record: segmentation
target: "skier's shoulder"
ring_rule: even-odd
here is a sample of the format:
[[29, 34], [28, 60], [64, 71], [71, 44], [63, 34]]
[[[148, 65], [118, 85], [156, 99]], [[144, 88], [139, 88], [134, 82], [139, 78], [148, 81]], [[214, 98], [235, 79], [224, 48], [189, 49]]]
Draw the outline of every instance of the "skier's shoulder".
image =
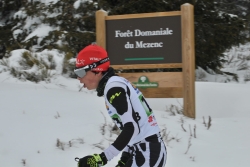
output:
[[120, 87], [125, 89], [127, 86], [129, 82], [124, 78], [119, 76], [112, 76], [108, 81], [106, 84], [105, 88], [105, 92], [106, 91], [114, 87]]
[[125, 79], [125, 78], [118, 76], [112, 76], [108, 81], [106, 85], [113, 84], [117, 84], [122, 83], [126, 85], [128, 82], [129, 84], [128, 80]]

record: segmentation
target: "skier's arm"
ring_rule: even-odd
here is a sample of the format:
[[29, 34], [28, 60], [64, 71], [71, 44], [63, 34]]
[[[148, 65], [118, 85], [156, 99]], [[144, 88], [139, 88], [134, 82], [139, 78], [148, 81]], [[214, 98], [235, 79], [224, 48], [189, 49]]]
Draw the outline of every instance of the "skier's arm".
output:
[[139, 132], [140, 131], [137, 119], [136, 118], [135, 112], [133, 110], [130, 100], [130, 93], [128, 88], [125, 84], [121, 83], [115, 83], [115, 88], [111, 85], [109, 85], [110, 89], [109, 88], [106, 94], [106, 97], [109, 102], [116, 110], [120, 117], [122, 121], [123, 127], [121, 134], [118, 136], [114, 143], [107, 148], [104, 152], [108, 160], [110, 160], [115, 156], [119, 154], [119, 152], [123, 150], [133, 137], [135, 137]]

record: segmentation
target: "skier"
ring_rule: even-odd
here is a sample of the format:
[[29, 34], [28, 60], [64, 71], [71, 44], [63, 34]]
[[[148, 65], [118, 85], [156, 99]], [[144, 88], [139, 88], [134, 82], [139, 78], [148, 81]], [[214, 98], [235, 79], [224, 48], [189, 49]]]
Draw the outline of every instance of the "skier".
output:
[[164, 167], [166, 162], [166, 148], [160, 134], [160, 130], [151, 108], [149, 106], [141, 92], [126, 79], [115, 74], [114, 69], [110, 66], [110, 62], [106, 50], [94, 44], [93, 44], [86, 47], [80, 51], [76, 59], [76, 68], [74, 71], [79, 81], [89, 90], [96, 89], [98, 97], [104, 96], [107, 110], [110, 116], [114, 121], [118, 127], [122, 130], [120, 134], [114, 142], [100, 154], [89, 155], [82, 158], [75, 158], [78, 162], [78, 167], [94, 167], [103, 166], [122, 151], [122, 155], [116, 167]]

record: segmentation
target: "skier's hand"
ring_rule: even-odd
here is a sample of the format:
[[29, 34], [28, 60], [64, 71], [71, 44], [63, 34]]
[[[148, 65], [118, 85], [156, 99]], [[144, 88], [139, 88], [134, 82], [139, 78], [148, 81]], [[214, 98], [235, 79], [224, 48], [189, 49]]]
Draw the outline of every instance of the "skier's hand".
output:
[[122, 155], [119, 161], [118, 160], [118, 164], [114, 167], [124, 167], [126, 163], [130, 157], [130, 154], [129, 153], [124, 151], [122, 154]]
[[95, 154], [87, 156], [84, 157], [79, 159], [78, 164], [78, 167], [94, 167], [105, 166], [103, 165], [107, 164], [107, 159], [104, 153], [100, 153], [102, 154]]

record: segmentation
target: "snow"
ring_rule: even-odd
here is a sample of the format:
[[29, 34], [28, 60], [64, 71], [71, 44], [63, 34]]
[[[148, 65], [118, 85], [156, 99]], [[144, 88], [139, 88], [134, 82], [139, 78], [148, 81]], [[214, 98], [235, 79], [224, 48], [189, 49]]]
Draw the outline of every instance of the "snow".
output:
[[61, 0], [33, 0], [36, 1], [40, 1], [38, 2], [43, 3], [47, 5], [48, 5], [52, 3], [53, 4], [57, 3], [57, 2]]
[[239, 77], [239, 82], [242, 83], [246, 83], [247, 79], [248, 80], [250, 81], [250, 43], [246, 43], [248, 44], [236, 46], [232, 47], [229, 51], [225, 53], [226, 59], [227, 61], [228, 59], [229, 63], [224, 64], [224, 68], [222, 70], [227, 72], [236, 73]]
[[25, 49], [17, 49], [19, 50], [15, 50], [11, 51], [10, 55], [12, 55], [8, 58], [9, 66], [10, 67], [12, 67], [21, 68], [18, 62], [20, 62], [22, 59], [22, 57], [21, 57], [23, 53], [29, 51]]
[[35, 30], [26, 37], [24, 41], [26, 41], [33, 37], [34, 36], [36, 36], [42, 38], [46, 36], [48, 36], [49, 32], [57, 29], [55, 28], [54, 28], [48, 25], [42, 24], [40, 25], [38, 25]]
[[23, 30], [19, 29], [17, 29], [13, 31], [13, 36], [16, 40], [17, 38], [17, 36], [22, 33], [23, 33]]
[[21, 11], [17, 11], [14, 15], [13, 18], [16, 19], [16, 18], [23, 19], [26, 17], [27, 17], [27, 15], [25, 11], [19, 10]]
[[[29, 81], [21, 81], [11, 76], [8, 70], [0, 70], [0, 162], [1, 166], [8, 167], [10, 166], [45, 167], [77, 166], [74, 158], [103, 152], [101, 148], [106, 148], [116, 139], [117, 135], [111, 132], [110, 128], [113, 124], [107, 113], [103, 98], [97, 97], [95, 91], [89, 91], [83, 88], [80, 92], [81, 85], [78, 80], [64, 77], [60, 75], [62, 67], [63, 55], [55, 50], [50, 51], [45, 50], [36, 54], [45, 60], [48, 54], [54, 55], [54, 59], [57, 65], [56, 69], [57, 73], [53, 75], [49, 82], [42, 81], [36, 84]], [[174, 111], [175, 115], [169, 111], [172, 105], [176, 106], [178, 109], [182, 109], [182, 98], [147, 98], [148, 103], [154, 111], [160, 127], [165, 134], [163, 138], [167, 146], [168, 154], [166, 167], [233, 167], [237, 166], [242, 167], [249, 167], [250, 134], [249, 130], [250, 124], [250, 105], [249, 101], [250, 87], [250, 82], [244, 82], [243, 75], [240, 75], [239, 83], [229, 79], [222, 75], [214, 75], [206, 73], [203, 71], [206, 75], [195, 83], [196, 111], [196, 119], [188, 118]], [[18, 50], [12, 51], [9, 61], [11, 67], [19, 67], [18, 61], [20, 61], [21, 53], [28, 50]], [[235, 70], [235, 72], [243, 72], [235, 69], [239, 66], [235, 56], [234, 60], [236, 63], [234, 67], [232, 64], [225, 65], [224, 70]], [[236, 48], [233, 55], [231, 50], [227, 53], [228, 57], [244, 52], [249, 50]], [[109, 167], [115, 166], [119, 159], [119, 155], [105, 166]], [[210, 115], [212, 121], [209, 130], [204, 124], [204, 119], [207, 124]], [[99, 128], [106, 123], [104, 135]], [[56, 146], [57, 140], [64, 144], [61, 148]], [[224, 83], [226, 79], [229, 83]], [[191, 145], [188, 150], [189, 142]], [[194, 134], [194, 127], [196, 131]]]
[[78, 9], [80, 5], [82, 0], [79, 0], [75, 1], [73, 6], [74, 6], [75, 9]]
[[228, 84], [205, 82], [196, 82], [195, 88], [197, 89], [196, 94], [196, 103], [197, 111], [202, 110], [203, 112], [201, 113], [197, 112], [197, 117], [200, 118], [203, 116], [207, 116], [209, 115], [214, 118], [236, 117], [241, 115], [248, 116], [250, 117], [250, 107], [249, 98], [242, 98], [240, 97], [246, 95], [250, 94], [250, 84]]
[[[7, 59], [3, 59], [8, 63], [7, 67], [3, 66], [0, 65], [0, 75], [1, 73], [1, 69], [6, 69], [6, 68], [10, 70], [12, 68], [20, 72], [24, 72], [34, 75], [41, 75], [41, 74], [45, 67], [45, 65], [48, 66], [48, 71], [49, 75], [52, 76], [59, 77], [62, 73], [63, 68], [64, 54], [59, 52], [59, 51], [54, 49], [50, 50], [46, 49], [40, 52], [35, 53], [25, 49], [19, 49], [11, 51], [10, 55], [12, 55]], [[25, 62], [22, 55], [25, 52], [29, 53], [30, 57], [30, 59], [39, 61], [42, 64], [36, 64], [31, 67], [27, 66], [28, 65], [24, 66], [21, 62]], [[25, 80], [27, 80], [22, 76], [21, 78]], [[53, 68], [49, 68], [50, 67], [55, 67]]]

